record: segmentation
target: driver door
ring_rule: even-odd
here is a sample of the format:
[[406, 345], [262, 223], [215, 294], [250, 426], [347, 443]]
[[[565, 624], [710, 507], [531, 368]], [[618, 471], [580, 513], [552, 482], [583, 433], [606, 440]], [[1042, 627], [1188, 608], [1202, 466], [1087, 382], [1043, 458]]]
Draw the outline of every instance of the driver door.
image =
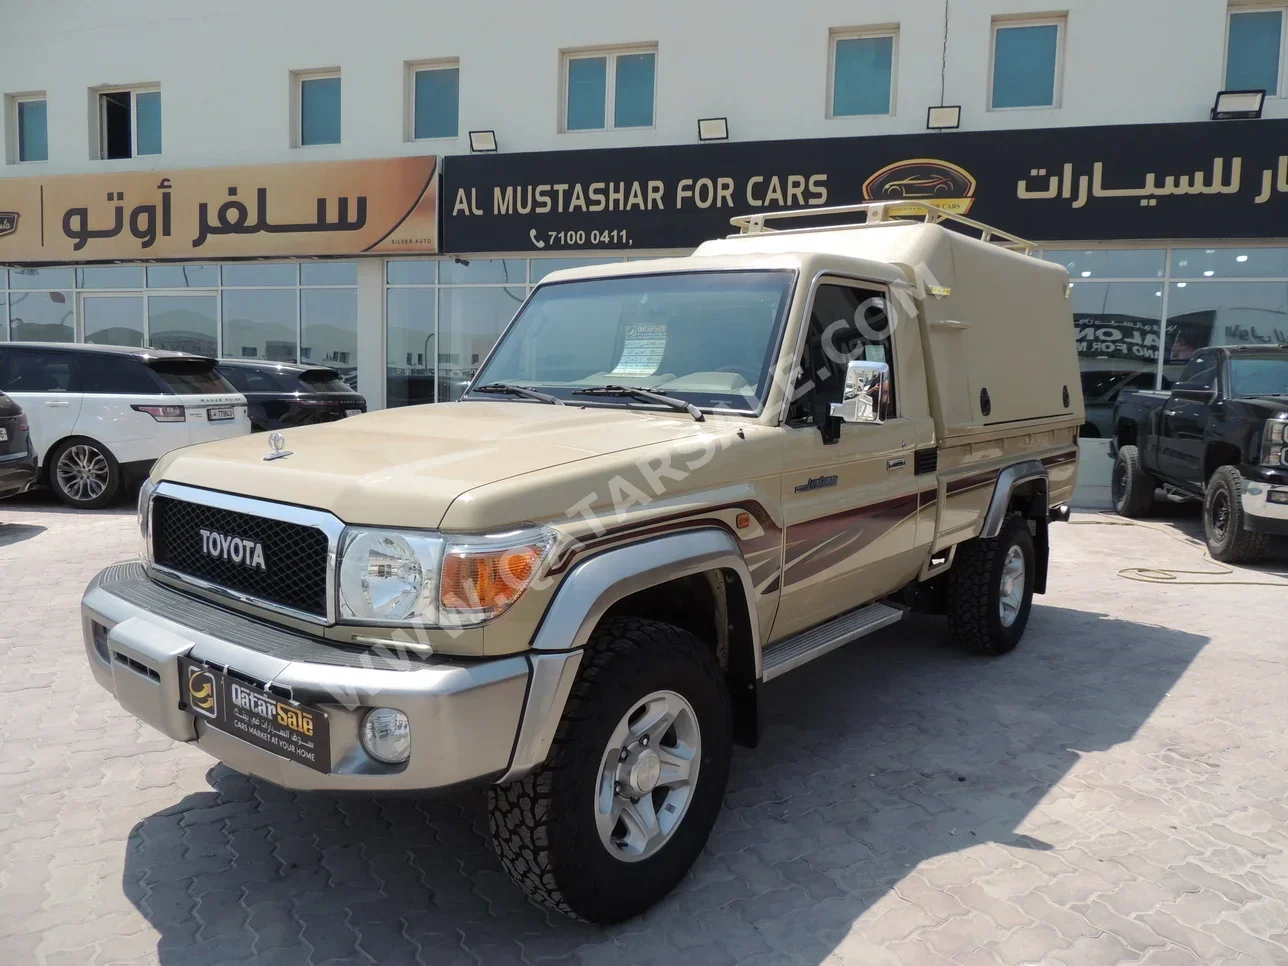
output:
[[[816, 291], [794, 399], [789, 410], [784, 451], [783, 503], [787, 526], [780, 603], [770, 639], [776, 641], [869, 602], [901, 585], [914, 554], [919, 485], [913, 471], [919, 421], [901, 414], [899, 369], [884, 308], [883, 293], [856, 283], [837, 280], [823, 282]], [[881, 424], [840, 424], [829, 415], [830, 403], [840, 401], [849, 358], [889, 364], [891, 379]], [[865, 319], [866, 326], [855, 325], [856, 315]]]
[[[1173, 393], [1164, 404], [1161, 416], [1160, 451], [1159, 465], [1165, 476], [1200, 490], [1205, 482], [1203, 478], [1203, 443], [1205, 430], [1212, 413], [1212, 399], [1195, 394], [1179, 395], [1173, 387]], [[1218, 387], [1220, 353], [1213, 350], [1205, 350], [1196, 354], [1185, 367], [1177, 382], [1197, 384], [1209, 390], [1214, 398]]]

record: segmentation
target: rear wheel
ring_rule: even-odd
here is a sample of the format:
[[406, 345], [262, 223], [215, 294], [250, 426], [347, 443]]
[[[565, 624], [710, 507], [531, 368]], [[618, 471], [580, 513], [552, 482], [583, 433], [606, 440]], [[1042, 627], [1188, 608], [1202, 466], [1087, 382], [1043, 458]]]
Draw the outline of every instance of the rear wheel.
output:
[[621, 617], [607, 622], [591, 638], [547, 763], [524, 780], [489, 789], [490, 828], [497, 853], [509, 876], [533, 898], [567, 915], [599, 923], [617, 922], [636, 916], [665, 896], [687, 873], [705, 844], [722, 802], [732, 753], [731, 711], [721, 672], [711, 652], [690, 633], [660, 622]]
[[1254, 532], [1247, 528], [1242, 506], [1243, 477], [1234, 466], [1223, 466], [1216, 471], [1209, 482], [1204, 499], [1204, 524], [1206, 541], [1210, 557], [1220, 562], [1235, 563], [1253, 560], [1263, 557], [1271, 545], [1268, 535]]
[[117, 497], [121, 484], [121, 471], [118, 463], [107, 448], [89, 439], [79, 438], [62, 442], [51, 455], [49, 477], [51, 487], [62, 502], [69, 506], [81, 509], [98, 509], [111, 504]]
[[1006, 519], [997, 538], [971, 540], [960, 546], [946, 584], [946, 611], [952, 632], [959, 646], [970, 653], [993, 656], [1012, 651], [1022, 636], [1030, 613], [1034, 582], [1036, 557], [1027, 521], [1019, 514], [1012, 514]]
[[1125, 517], [1136, 518], [1148, 516], [1153, 507], [1156, 481], [1144, 470], [1138, 448], [1133, 445], [1125, 445], [1119, 448], [1113, 469], [1111, 495], [1116, 512]]

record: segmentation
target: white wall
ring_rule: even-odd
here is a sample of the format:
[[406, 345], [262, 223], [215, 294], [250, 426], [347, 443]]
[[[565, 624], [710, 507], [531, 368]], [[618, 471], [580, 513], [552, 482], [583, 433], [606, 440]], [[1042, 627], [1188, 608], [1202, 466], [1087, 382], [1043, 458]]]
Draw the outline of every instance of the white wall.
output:
[[[452, 154], [468, 150], [464, 140], [404, 143], [404, 63], [416, 60], [458, 56], [461, 64], [461, 130], [493, 128], [505, 152], [694, 142], [697, 117], [728, 115], [732, 138], [742, 140], [916, 132], [924, 130], [926, 107], [939, 102], [944, 0], [660, 0], [630, 4], [609, 0], [427, 2], [423, 0], [131, 0], [0, 0], [0, 93], [47, 91], [50, 162], [37, 165], [0, 165], [0, 176], [429, 153]], [[1052, 11], [1049, 0], [950, 0], [945, 103], [963, 105], [963, 130], [1205, 119], [1222, 81], [1226, 9], [1225, 0], [1069, 0], [1062, 103], [1058, 109], [986, 110], [991, 21], [994, 16]], [[659, 50], [656, 130], [558, 134], [559, 52], [562, 48], [656, 41]], [[900, 30], [895, 116], [876, 119], [826, 119], [828, 29], [898, 23]], [[91, 162], [91, 86], [159, 81], [162, 92], [164, 149], [160, 157]], [[290, 71], [337, 66], [343, 74], [343, 144], [294, 150], [290, 148]], [[1267, 115], [1288, 117], [1288, 98], [1268, 102]]]

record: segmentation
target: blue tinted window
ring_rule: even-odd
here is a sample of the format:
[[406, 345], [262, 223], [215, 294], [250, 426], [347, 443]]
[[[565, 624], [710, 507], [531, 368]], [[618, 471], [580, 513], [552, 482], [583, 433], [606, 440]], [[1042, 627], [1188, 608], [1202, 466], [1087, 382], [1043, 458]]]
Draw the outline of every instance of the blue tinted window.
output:
[[47, 134], [47, 103], [44, 99], [20, 101], [17, 106], [18, 146], [18, 161], [48, 161]]
[[161, 94], [157, 91], [136, 93], [136, 154], [141, 155], [156, 155], [162, 152], [161, 105]]
[[837, 116], [890, 114], [894, 37], [879, 37], [855, 38], [837, 40], [835, 51], [833, 99], [833, 114]]
[[575, 58], [568, 62], [566, 124], [568, 131], [601, 129], [605, 127], [605, 115], [607, 58], [603, 57]]
[[648, 127], [654, 124], [654, 98], [655, 54], [651, 53], [621, 55], [616, 58], [614, 127]]
[[1264, 90], [1270, 95], [1277, 95], [1279, 84], [1280, 49], [1283, 11], [1255, 11], [1230, 15], [1225, 88], [1232, 90]]
[[992, 108], [1044, 106], [1053, 106], [1059, 29], [1056, 24], [1003, 27], [997, 29], [995, 39]]
[[341, 78], [302, 79], [300, 93], [300, 144], [304, 146], [341, 143]]
[[459, 68], [454, 68], [417, 70], [414, 75], [414, 137], [418, 139], [427, 138], [453, 138], [459, 135]]

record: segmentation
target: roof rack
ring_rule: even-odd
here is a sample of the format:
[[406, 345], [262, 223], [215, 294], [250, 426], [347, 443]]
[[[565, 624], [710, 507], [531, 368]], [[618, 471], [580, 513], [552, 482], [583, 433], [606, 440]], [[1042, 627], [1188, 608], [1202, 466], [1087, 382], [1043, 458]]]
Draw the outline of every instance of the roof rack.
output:
[[[982, 241], [1031, 256], [1037, 246], [1032, 242], [986, 224], [946, 210], [926, 201], [901, 199], [819, 208], [794, 209], [737, 216], [730, 220], [740, 235], [782, 231], [807, 232], [865, 228], [920, 221], [926, 225], [950, 221], [975, 229]], [[768, 221], [801, 218], [815, 218], [863, 213], [866, 220], [859, 222], [799, 228], [774, 228], [767, 225]]]

